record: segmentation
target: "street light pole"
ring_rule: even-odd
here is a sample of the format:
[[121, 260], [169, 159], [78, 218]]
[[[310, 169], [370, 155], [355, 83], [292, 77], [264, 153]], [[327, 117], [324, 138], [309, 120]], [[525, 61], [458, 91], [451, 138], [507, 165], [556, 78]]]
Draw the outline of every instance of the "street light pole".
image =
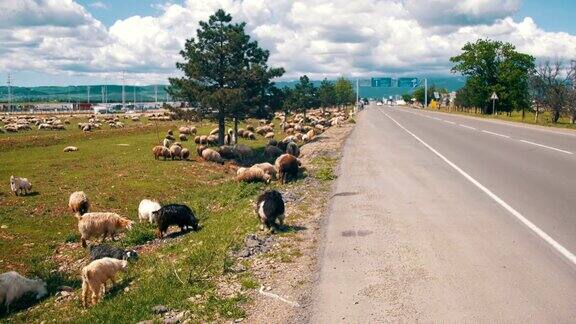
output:
[[427, 79], [426, 77], [424, 80], [425, 93], [424, 104], [424, 108], [427, 108], [428, 104], [427, 96], [428, 92]]

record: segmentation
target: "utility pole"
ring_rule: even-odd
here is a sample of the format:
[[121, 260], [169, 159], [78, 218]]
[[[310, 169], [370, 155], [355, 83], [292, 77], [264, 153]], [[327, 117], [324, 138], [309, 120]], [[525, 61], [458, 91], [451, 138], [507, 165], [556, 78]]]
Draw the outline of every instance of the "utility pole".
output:
[[136, 87], [134, 84], [133, 89], [133, 100], [134, 110], [136, 110]]
[[11, 78], [11, 74], [9, 71], [8, 76], [7, 82], [8, 88], [8, 110], [11, 111], [12, 109], [12, 103], [11, 86], [12, 82]]
[[154, 86], [155, 94], [155, 109], [157, 108], [158, 104], [158, 89], [157, 85]]
[[87, 103], [90, 104], [90, 86], [87, 86]]
[[122, 75], [122, 107], [124, 110], [125, 106], [125, 75], [123, 70]]
[[425, 96], [424, 100], [425, 104], [424, 103], [424, 108], [427, 108], [428, 104], [428, 98], [427, 100], [428, 91], [427, 78], [424, 79], [425, 87], [424, 85], [425, 89]]

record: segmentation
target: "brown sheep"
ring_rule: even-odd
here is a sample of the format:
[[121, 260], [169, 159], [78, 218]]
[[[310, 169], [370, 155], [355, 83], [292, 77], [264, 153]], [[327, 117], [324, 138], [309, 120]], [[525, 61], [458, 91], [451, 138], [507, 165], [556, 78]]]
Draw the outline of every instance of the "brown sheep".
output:
[[202, 145], [197, 146], [197, 149], [196, 149], [198, 156], [202, 156], [202, 151], [206, 149], [206, 146]]
[[180, 134], [179, 136], [179, 140], [183, 141], [187, 141], [188, 140], [188, 136], [185, 134]]
[[102, 236], [102, 243], [108, 235], [114, 239], [117, 231], [126, 229], [129, 230], [132, 228], [132, 221], [126, 218], [124, 218], [115, 213], [97, 212], [85, 213], [79, 220], [78, 224], [78, 228], [81, 235], [81, 242], [83, 247], [87, 246], [86, 242], [89, 238]]
[[274, 132], [269, 132], [267, 133], [266, 133], [264, 137], [267, 139], [273, 139], [275, 136]]
[[257, 167], [263, 170], [266, 174], [270, 175], [270, 176], [272, 180], [276, 179], [277, 171], [275, 167], [272, 164], [268, 163], [258, 163], [260, 164], [256, 164], [252, 167]]
[[288, 181], [288, 178], [297, 179], [300, 165], [300, 163], [297, 158], [290, 154], [284, 154], [277, 158], [275, 162], [275, 166], [278, 172], [278, 178], [282, 184]]
[[153, 149], [153, 154], [155, 159], [158, 159], [159, 157], [163, 157], [165, 161], [166, 159], [171, 157], [170, 154], [170, 150], [167, 148], [163, 146], [155, 146]]
[[194, 141], [196, 144], [200, 144], [200, 142], [201, 136], [195, 136]]

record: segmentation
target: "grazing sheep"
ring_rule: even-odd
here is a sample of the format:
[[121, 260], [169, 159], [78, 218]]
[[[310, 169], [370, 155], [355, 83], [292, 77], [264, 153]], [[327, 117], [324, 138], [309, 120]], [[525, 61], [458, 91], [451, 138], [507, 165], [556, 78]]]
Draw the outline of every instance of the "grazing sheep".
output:
[[198, 147], [197, 145], [196, 151], [199, 157], [200, 156], [201, 158], [202, 154], [202, 150], [203, 152], [206, 148], [207, 147], [203, 145], [199, 145]]
[[266, 160], [274, 160], [278, 157], [284, 153], [279, 147], [270, 145], [267, 145], [264, 150], [264, 156]]
[[258, 163], [260, 164], [256, 164], [252, 167], [257, 167], [261, 169], [271, 177], [271, 179], [275, 179], [276, 177], [277, 171], [273, 165], [269, 163]]
[[266, 228], [273, 231], [277, 225], [275, 220], [279, 221], [280, 226], [282, 226], [284, 221], [285, 215], [285, 205], [281, 193], [275, 190], [266, 191], [258, 197], [256, 205], [256, 213], [261, 223], [260, 229], [263, 230]]
[[120, 260], [113, 258], [107, 257], [93, 261], [82, 269], [81, 273], [82, 283], [82, 303], [84, 307], [88, 307], [90, 295], [91, 295], [91, 304], [94, 305], [101, 299], [106, 289], [106, 283], [110, 280], [114, 285], [115, 281], [115, 276], [117, 272], [125, 270], [128, 265], [128, 261], [124, 260]]
[[86, 240], [90, 238], [102, 236], [102, 243], [108, 235], [114, 240], [117, 231], [126, 229], [131, 230], [133, 222], [131, 220], [122, 217], [115, 213], [95, 212], [85, 214], [79, 219], [78, 228], [81, 235], [81, 242], [83, 247], [87, 246]]
[[295, 157], [299, 157], [300, 152], [299, 148], [297, 144], [293, 142], [289, 142], [287, 145], [286, 149], [286, 153], [294, 156]]
[[247, 168], [243, 167], [239, 167], [241, 168], [238, 168], [237, 172], [237, 176], [243, 173]]
[[195, 136], [194, 141], [196, 144], [200, 144], [200, 142], [201, 136]]
[[245, 137], [243, 136], [246, 131], [244, 129], [240, 128], [241, 129], [238, 129], [237, 133], [239, 137]]
[[254, 156], [254, 152], [253, 151], [249, 146], [241, 144], [238, 144], [234, 146], [234, 148], [237, 154], [238, 158], [242, 161], [244, 161], [253, 157]]
[[165, 161], [166, 159], [171, 157], [170, 152], [170, 150], [164, 146], [155, 146], [153, 149], [153, 154], [155, 159], [158, 159], [159, 157], [163, 157]]
[[76, 191], [71, 194], [69, 198], [69, 202], [68, 206], [70, 211], [75, 214], [78, 218], [88, 212], [90, 205], [89, 201], [86, 194], [82, 191]]
[[231, 145], [232, 140], [231, 139], [231, 135], [227, 134], [226, 134], [224, 138], [224, 144], [227, 145]]
[[9, 312], [9, 306], [16, 300], [28, 293], [32, 293], [36, 294], [36, 299], [38, 300], [47, 295], [46, 283], [39, 279], [33, 280], [25, 277], [14, 271], [4, 273], [0, 274], [0, 303], [5, 305], [7, 312]]
[[278, 174], [278, 178], [282, 184], [288, 181], [288, 178], [297, 179], [300, 165], [300, 163], [297, 158], [290, 154], [284, 154], [276, 159], [275, 164]]
[[310, 129], [307, 133], [307, 135], [306, 133], [307, 139], [308, 141], [312, 141], [314, 139], [315, 135], [315, 133], [313, 129]]
[[199, 140], [199, 144], [205, 145], [208, 144], [208, 136], [204, 135], [201, 135]]
[[192, 132], [190, 132], [190, 128], [186, 127], [187, 126], [183, 126], [179, 128], [179, 131], [180, 135], [188, 135]]
[[170, 128], [167, 132], [167, 138], [169, 136], [173, 136], [173, 132]]
[[212, 149], [208, 148], [206, 148], [201, 152], [202, 156], [203, 159], [207, 161], [214, 162], [222, 164], [224, 164], [224, 161], [218, 152]]
[[276, 146], [278, 145], [278, 141], [274, 139], [271, 139], [269, 140], [267, 145], [272, 146]]
[[71, 152], [78, 151], [78, 148], [74, 146], [67, 146], [69, 147], [65, 147], [63, 150], [63, 152]]
[[197, 128], [194, 126], [190, 126], [192, 127], [189, 127], [190, 134], [197, 134]]
[[246, 129], [251, 132], [254, 132], [255, 130], [254, 126], [250, 125], [247, 125]]
[[152, 213], [160, 209], [161, 205], [156, 201], [151, 200], [147, 199], [143, 199], [140, 203], [138, 208], [138, 212], [140, 223], [144, 220], [146, 220], [151, 223], [155, 223], [155, 220]]
[[168, 148], [172, 145], [173, 141], [173, 139], [172, 139], [167, 138], [163, 139], [162, 145], [167, 148]]
[[191, 226], [194, 231], [198, 231], [198, 222], [193, 212], [188, 206], [179, 204], [168, 204], [156, 211], [152, 212], [153, 216], [156, 220], [158, 228], [157, 236], [161, 239], [170, 225], [175, 225], [179, 226], [182, 232], [189, 230]]
[[180, 134], [179, 136], [179, 140], [184, 141], [188, 141], [188, 136], [185, 134]]
[[270, 133], [266, 133], [265, 136], [266, 139], [273, 139], [275, 135], [274, 132], [268, 132]]
[[116, 259], [121, 260], [138, 260], [138, 253], [134, 250], [125, 250], [121, 248], [104, 244], [94, 246], [90, 246], [89, 252], [90, 254], [90, 261], [101, 259], [107, 257]]
[[217, 151], [221, 156], [222, 158], [227, 159], [234, 159], [238, 157], [238, 153], [234, 147], [225, 145], [218, 148]]
[[237, 181], [252, 182], [262, 182], [269, 183], [271, 180], [271, 176], [268, 174], [262, 169], [258, 167], [254, 166], [249, 168], [242, 170], [244, 171], [239, 174], [237, 174]]
[[173, 161], [176, 158], [180, 159], [181, 158], [181, 154], [182, 148], [180, 145], [173, 144], [170, 148], [170, 155]]
[[247, 138], [251, 140], [256, 140], [256, 136], [253, 132], [249, 132]]
[[219, 128], [216, 128], [212, 130], [211, 131], [209, 134], [210, 135], [214, 135], [219, 133]]
[[218, 143], [218, 136], [216, 135], [209, 135], [208, 137], [207, 135], [206, 141], [208, 145], [217, 145]]
[[181, 150], [181, 154], [180, 156], [181, 160], [188, 160], [188, 159], [190, 155], [190, 151], [187, 149], [185, 148]]
[[10, 178], [10, 183], [11, 191], [15, 193], [16, 197], [20, 193], [28, 194], [28, 192], [32, 189], [32, 185], [31, 184], [27, 178], [14, 177], [12, 174]]

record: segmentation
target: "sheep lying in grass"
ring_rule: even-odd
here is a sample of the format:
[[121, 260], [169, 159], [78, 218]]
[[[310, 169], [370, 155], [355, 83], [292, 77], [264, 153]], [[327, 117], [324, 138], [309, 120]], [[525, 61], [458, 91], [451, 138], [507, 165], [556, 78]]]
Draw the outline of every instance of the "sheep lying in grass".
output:
[[78, 224], [78, 228], [81, 235], [81, 242], [83, 247], [87, 246], [86, 240], [93, 237], [102, 237], [102, 243], [108, 235], [114, 240], [117, 232], [124, 229], [131, 230], [133, 222], [114, 213], [99, 212], [85, 213], [79, 220]]
[[275, 163], [275, 167], [278, 173], [278, 178], [282, 185], [290, 179], [288, 178], [297, 179], [300, 167], [300, 163], [297, 158], [290, 154], [284, 154], [276, 159]]
[[91, 304], [94, 305], [101, 299], [106, 289], [106, 283], [110, 280], [114, 285], [115, 281], [115, 276], [117, 272], [126, 270], [129, 261], [124, 260], [120, 260], [113, 258], [106, 257], [91, 262], [91, 263], [83, 268], [81, 272], [82, 284], [82, 303], [84, 307], [88, 307], [90, 296], [91, 298]]
[[89, 211], [90, 204], [86, 194], [82, 191], [76, 191], [71, 194], [69, 198], [69, 202], [68, 206], [70, 211], [75, 214], [78, 218]]
[[32, 293], [36, 294], [36, 299], [38, 300], [47, 295], [46, 283], [39, 279], [35, 280], [27, 278], [14, 271], [4, 273], [0, 274], [0, 303], [5, 305], [7, 312], [9, 312], [9, 306], [16, 300], [28, 293]]
[[261, 223], [260, 229], [264, 231], [265, 227], [272, 231], [274, 231], [277, 225], [275, 220], [279, 221], [280, 226], [282, 226], [284, 221], [285, 215], [284, 216], [285, 209], [285, 205], [282, 196], [278, 191], [274, 190], [269, 190], [260, 195], [257, 200], [256, 207], [256, 212]]
[[249, 168], [243, 168], [242, 171], [238, 170], [236, 179], [238, 181], [251, 182], [262, 182], [269, 183], [271, 180], [271, 176], [262, 169], [256, 166], [253, 166]]
[[10, 184], [11, 190], [17, 197], [19, 194], [28, 194], [29, 190], [30, 192], [32, 188], [32, 186], [28, 179], [26, 178], [14, 177], [12, 174], [10, 178]]
[[270, 176], [272, 180], [276, 178], [277, 171], [275, 167], [272, 164], [268, 163], [258, 163], [260, 164], [256, 164], [252, 167], [257, 167], [261, 169]]
[[198, 222], [193, 212], [188, 206], [179, 204], [168, 204], [156, 211], [152, 212], [152, 215], [156, 220], [158, 228], [157, 235], [161, 239], [170, 225], [175, 225], [179, 226], [182, 232], [189, 230], [190, 226], [194, 231], [198, 231]]
[[140, 203], [138, 209], [139, 220], [141, 221], [145, 220], [151, 223], [152, 223], [156, 222], [153, 216], [153, 212], [159, 210], [162, 206], [156, 201], [151, 200], [147, 199], [143, 199]]
[[74, 146], [67, 146], [69, 147], [65, 147], [63, 150], [63, 152], [71, 152], [78, 151], [78, 148]]
[[91, 246], [89, 251], [90, 255], [90, 261], [101, 259], [107, 257], [116, 259], [121, 260], [125, 260], [129, 261], [138, 259], [138, 253], [134, 250], [125, 250], [121, 248], [104, 244], [99, 245]]

